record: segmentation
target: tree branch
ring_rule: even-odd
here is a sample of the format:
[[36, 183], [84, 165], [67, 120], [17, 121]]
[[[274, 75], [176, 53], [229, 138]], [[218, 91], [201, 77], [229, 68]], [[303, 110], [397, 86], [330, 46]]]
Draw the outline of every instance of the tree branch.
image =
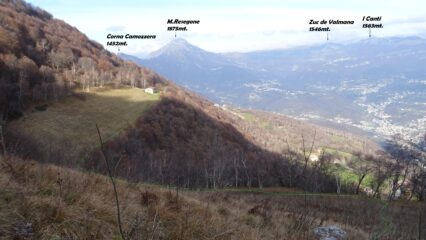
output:
[[113, 188], [115, 196], [115, 199], [117, 211], [117, 217], [119, 228], [120, 234], [123, 240], [126, 240], [122, 228], [121, 218], [119, 202], [118, 195], [117, 191], [116, 186], [108, 160], [105, 152], [101, 135], [98, 125], [96, 123], [96, 127], [98, 134], [100, 143], [101, 151], [105, 161], [109, 177], [111, 181]]

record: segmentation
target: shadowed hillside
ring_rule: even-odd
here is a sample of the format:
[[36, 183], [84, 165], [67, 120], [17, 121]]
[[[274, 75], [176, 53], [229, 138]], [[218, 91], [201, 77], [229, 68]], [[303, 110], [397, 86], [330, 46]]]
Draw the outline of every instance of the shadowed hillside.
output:
[[[276, 186], [298, 187], [302, 188], [306, 185], [310, 191], [335, 192], [334, 178], [325, 171], [320, 165], [325, 163], [319, 163], [317, 168], [303, 167], [303, 155], [293, 152], [287, 152], [292, 156], [278, 154], [259, 147], [248, 139], [244, 133], [239, 131], [228, 122], [228, 113], [213, 106], [209, 103], [194, 97], [181, 89], [170, 87], [161, 101], [147, 111], [123, 137], [111, 141], [106, 144], [107, 151], [120, 176], [139, 181], [176, 185], [191, 188], [255, 187]], [[89, 169], [102, 170], [102, 157], [98, 154], [93, 161], [89, 161]]]

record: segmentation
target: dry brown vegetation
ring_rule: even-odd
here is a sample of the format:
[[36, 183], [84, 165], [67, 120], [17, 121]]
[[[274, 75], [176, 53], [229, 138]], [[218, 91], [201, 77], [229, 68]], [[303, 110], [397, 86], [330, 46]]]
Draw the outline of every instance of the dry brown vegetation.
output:
[[[264, 193], [236, 192], [221, 191], [215, 192], [180, 191], [141, 184], [130, 183], [120, 180], [117, 185], [118, 189], [125, 235], [129, 239], [309, 239], [313, 239], [312, 228], [317, 226], [335, 224], [348, 232], [348, 239], [417, 239], [419, 212], [425, 211], [425, 207], [413, 202], [387, 202], [351, 196], [320, 196], [308, 195], [305, 203], [303, 194], [291, 195], [292, 191], [283, 192], [279, 189], [271, 190]], [[84, 173], [70, 169], [7, 157], [6, 162], [2, 161], [0, 171], [0, 239], [120, 239], [116, 221], [113, 192], [107, 177], [92, 173]]]
[[[9, 166], [1, 165], [0, 176], [0, 239], [120, 239], [116, 221], [113, 192], [108, 179], [104, 176], [91, 173], [82, 173], [77, 171], [50, 165], [40, 165], [34, 162], [8, 158]], [[148, 187], [123, 181], [119, 181], [117, 185], [120, 199], [125, 235], [130, 239], [229, 239], [229, 234], [239, 236], [241, 230], [235, 229], [231, 230], [221, 216], [196, 200], [180, 195], [176, 195], [175, 191]], [[244, 239], [243, 235], [237, 239]]]
[[257, 229], [262, 229], [259, 239], [312, 239], [312, 229], [317, 226], [336, 224], [348, 232], [348, 239], [425, 239], [426, 235], [422, 230], [419, 237], [419, 231], [426, 228], [426, 222], [419, 223], [419, 216], [426, 213], [426, 206], [420, 203], [406, 202], [388, 202], [350, 195], [307, 195], [306, 200], [303, 193], [296, 195], [276, 190], [272, 192], [255, 193], [243, 192], [234, 192], [190, 193], [189, 195], [222, 208], [221, 212], [243, 216], [239, 221], [243, 219]]

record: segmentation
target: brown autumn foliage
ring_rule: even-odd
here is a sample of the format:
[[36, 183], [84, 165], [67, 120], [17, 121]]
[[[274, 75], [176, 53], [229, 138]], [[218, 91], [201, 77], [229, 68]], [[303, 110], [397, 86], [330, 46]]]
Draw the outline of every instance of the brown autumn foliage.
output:
[[[229, 123], [229, 113], [215, 107], [210, 103], [180, 88], [170, 85], [163, 98], [143, 115], [136, 123], [134, 127], [128, 129], [125, 135], [111, 141], [106, 144], [108, 155], [120, 176], [135, 181], [149, 182], [174, 185], [189, 188], [263, 187], [274, 186], [281, 186], [305, 188], [309, 191], [322, 192], [335, 192], [334, 177], [328, 174], [323, 167], [305, 169], [301, 162], [303, 157], [294, 151], [284, 155], [266, 150], [254, 144], [247, 138], [247, 134], [242, 133]], [[86, 168], [103, 172], [100, 153], [96, 151], [92, 160], [86, 161]], [[342, 191], [350, 190], [346, 188]]]
[[12, 119], [21, 116], [21, 111], [33, 102], [56, 100], [71, 93], [74, 88], [78, 87], [90, 92], [91, 87], [112, 84], [116, 86], [124, 85], [142, 86], [144, 80], [151, 86], [167, 82], [162, 78], [149, 70], [124, 61], [113, 54], [103, 49], [102, 45], [89, 39], [75, 28], [58, 19], [54, 19], [51, 14], [39, 8], [20, 0], [6, 0], [0, 2], [0, 114], [5, 118]]

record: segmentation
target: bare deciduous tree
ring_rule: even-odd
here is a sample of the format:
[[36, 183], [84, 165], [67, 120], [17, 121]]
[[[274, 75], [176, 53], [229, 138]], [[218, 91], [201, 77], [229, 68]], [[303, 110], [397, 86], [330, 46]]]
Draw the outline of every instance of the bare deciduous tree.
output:
[[357, 184], [355, 192], [357, 194], [359, 194], [360, 188], [361, 185], [366, 176], [370, 173], [371, 169], [371, 165], [370, 161], [373, 157], [370, 155], [365, 155], [360, 152], [356, 152], [352, 157], [348, 164], [348, 165], [354, 172], [357, 176]]

